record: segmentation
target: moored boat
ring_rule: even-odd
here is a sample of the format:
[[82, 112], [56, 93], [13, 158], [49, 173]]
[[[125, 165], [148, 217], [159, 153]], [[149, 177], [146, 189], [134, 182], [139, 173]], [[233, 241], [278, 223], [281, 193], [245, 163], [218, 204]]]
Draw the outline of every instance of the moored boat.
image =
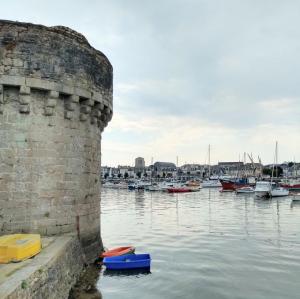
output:
[[234, 191], [238, 188], [249, 186], [249, 185], [246, 178], [240, 178], [242, 179], [235, 178], [237, 179], [220, 179], [220, 182], [224, 191]]
[[255, 191], [255, 195], [259, 197], [279, 197], [288, 196], [289, 194], [289, 190], [279, 186], [274, 182], [264, 181], [260, 181], [256, 183]]
[[100, 254], [100, 258], [110, 257], [126, 255], [127, 254], [131, 254], [135, 252], [135, 247], [131, 246], [126, 246], [128, 247], [119, 247], [109, 250], [106, 251]]
[[200, 182], [193, 180], [186, 182], [186, 186], [191, 187], [200, 187]]
[[154, 183], [152, 185], [148, 186], [149, 187], [145, 190], [150, 191], [161, 191], [161, 189], [158, 184]]
[[283, 181], [279, 183], [280, 187], [282, 187], [290, 190], [291, 191], [296, 190], [300, 190], [300, 180], [298, 179], [283, 179], [285, 180], [281, 180]]
[[168, 193], [182, 193], [191, 192], [191, 188], [185, 187], [170, 187], [172, 188], [167, 188]]
[[113, 257], [108, 257], [104, 258], [103, 262], [106, 267], [106, 269], [111, 270], [126, 270], [131, 269], [146, 268], [150, 268], [151, 262], [151, 258], [149, 254], [130, 254], [121, 256]]
[[271, 197], [279, 197], [288, 196], [289, 194], [289, 190], [279, 186], [275, 186], [273, 187], [272, 188], [270, 194]]
[[219, 180], [220, 179], [209, 179], [204, 181], [203, 180], [202, 187], [205, 188], [215, 188], [222, 187], [222, 185]]
[[244, 187], [236, 188], [236, 193], [254, 193], [254, 188], [250, 186], [246, 186]]
[[271, 182], [267, 181], [258, 181], [256, 184], [254, 191], [255, 191], [255, 195], [258, 197], [270, 197], [271, 186]]

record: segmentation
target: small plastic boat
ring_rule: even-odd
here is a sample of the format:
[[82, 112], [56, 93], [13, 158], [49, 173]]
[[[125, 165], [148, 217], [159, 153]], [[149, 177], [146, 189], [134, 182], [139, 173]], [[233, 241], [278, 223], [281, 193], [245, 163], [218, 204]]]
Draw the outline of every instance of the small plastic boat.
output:
[[38, 254], [41, 250], [41, 240], [40, 235], [36, 234], [14, 234], [10, 235], [5, 235], [0, 237], [0, 264], [14, 262], [19, 262], [30, 258]]
[[135, 252], [135, 247], [131, 246], [126, 246], [128, 247], [119, 247], [109, 250], [106, 251], [101, 254], [100, 253], [100, 258], [111, 257], [124, 255], [129, 254], [131, 254]]
[[111, 270], [126, 270], [131, 269], [146, 268], [150, 268], [151, 260], [151, 258], [149, 254], [130, 254], [126, 255], [113, 257], [108, 257], [104, 258], [103, 262], [106, 267], [106, 269]]

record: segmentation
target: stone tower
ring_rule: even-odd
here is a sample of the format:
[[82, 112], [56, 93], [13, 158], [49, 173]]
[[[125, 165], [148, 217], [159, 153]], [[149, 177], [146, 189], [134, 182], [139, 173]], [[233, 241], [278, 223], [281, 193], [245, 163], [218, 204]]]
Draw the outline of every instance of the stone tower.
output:
[[55, 235], [72, 232], [78, 235], [89, 260], [98, 253], [102, 245], [100, 233], [100, 185], [101, 133], [112, 117], [112, 88], [113, 72], [111, 64], [104, 54], [94, 49], [82, 35], [66, 27], [47, 27], [38, 25], [0, 20], [0, 235], [19, 232], [35, 232], [45, 235]]

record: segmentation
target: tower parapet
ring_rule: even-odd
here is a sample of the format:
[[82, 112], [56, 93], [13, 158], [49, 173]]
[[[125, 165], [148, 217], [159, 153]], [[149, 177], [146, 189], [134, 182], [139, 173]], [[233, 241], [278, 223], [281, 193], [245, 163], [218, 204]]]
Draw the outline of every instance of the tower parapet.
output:
[[38, 232], [44, 235], [53, 235], [72, 232], [77, 233], [89, 258], [102, 246], [100, 234], [100, 189], [101, 133], [112, 117], [113, 110], [112, 103], [112, 67], [105, 55], [93, 48], [82, 35], [68, 28], [59, 26], [53, 27], [0, 20], [0, 234], [19, 232]]

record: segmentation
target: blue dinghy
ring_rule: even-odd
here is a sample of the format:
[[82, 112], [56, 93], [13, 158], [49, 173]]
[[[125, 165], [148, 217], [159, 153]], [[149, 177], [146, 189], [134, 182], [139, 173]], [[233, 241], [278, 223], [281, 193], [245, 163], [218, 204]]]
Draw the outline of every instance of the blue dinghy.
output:
[[150, 268], [151, 258], [149, 254], [128, 254], [128, 255], [109, 257], [104, 258], [103, 262], [107, 269], [110, 270], [134, 269], [141, 268]]

